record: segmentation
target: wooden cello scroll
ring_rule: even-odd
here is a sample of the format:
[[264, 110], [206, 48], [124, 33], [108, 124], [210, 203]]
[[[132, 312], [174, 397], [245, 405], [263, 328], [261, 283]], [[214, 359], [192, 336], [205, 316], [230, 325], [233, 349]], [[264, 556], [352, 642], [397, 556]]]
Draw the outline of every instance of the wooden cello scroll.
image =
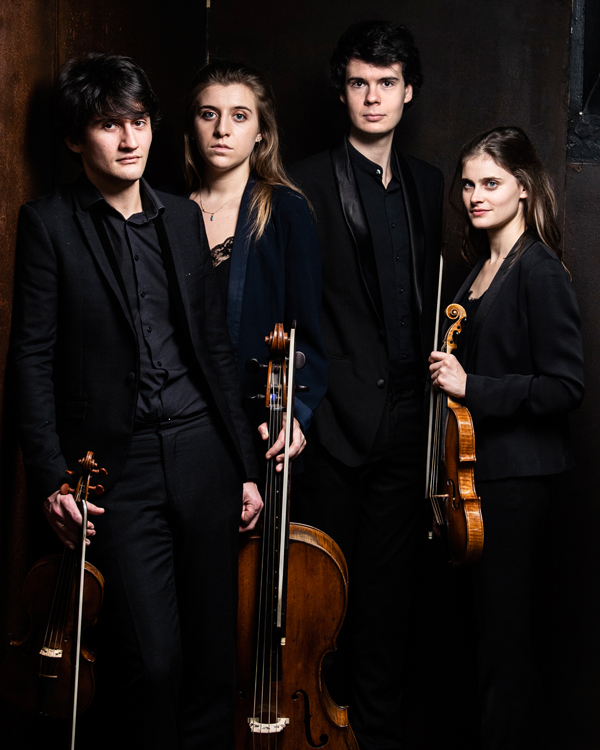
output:
[[311, 750], [317, 748], [359, 750], [348, 721], [347, 710], [332, 701], [322, 680], [321, 665], [324, 654], [335, 649], [335, 640], [343, 622], [347, 601], [347, 566], [338, 546], [324, 533], [310, 527], [289, 522], [290, 480], [290, 447], [292, 440], [295, 369], [305, 357], [295, 350], [295, 324], [287, 336], [280, 323], [266, 340], [271, 348], [266, 402], [268, 409], [269, 447], [278, 437], [285, 421], [284, 470], [275, 472], [275, 459], [268, 461], [262, 533], [243, 538], [240, 549], [238, 623], [238, 699], [236, 707], [236, 750]]
[[[437, 524], [445, 533], [452, 561], [456, 566], [475, 562], [481, 556], [484, 540], [484, 531], [480, 500], [476, 492], [474, 481], [475, 447], [475, 435], [471, 415], [467, 408], [439, 390], [434, 396], [434, 407], [435, 415], [429, 442], [430, 447], [427, 471], [427, 492], [433, 508]], [[446, 315], [453, 322], [446, 333], [441, 351], [451, 353], [457, 349], [456, 337], [460, 334], [462, 321], [466, 318], [466, 311], [459, 304], [451, 304], [446, 309]]]
[[29, 632], [25, 638], [11, 642], [11, 647], [0, 671], [0, 693], [24, 710], [55, 718], [71, 718], [71, 749], [75, 748], [76, 716], [90, 705], [94, 691], [93, 663], [96, 657], [82, 644], [81, 633], [84, 628], [95, 623], [103, 599], [104, 581], [99, 571], [85, 560], [87, 517], [87, 498], [90, 491], [102, 494], [102, 485], [90, 486], [92, 475], [106, 475], [106, 470], [97, 468], [92, 451], [80, 460], [80, 476], [75, 490], [64, 484], [61, 488], [61, 494], [72, 493], [82, 516], [81, 538], [75, 550], [64, 547], [62, 555], [50, 555], [38, 560], [30, 570], [24, 585], [24, 601], [31, 623]]

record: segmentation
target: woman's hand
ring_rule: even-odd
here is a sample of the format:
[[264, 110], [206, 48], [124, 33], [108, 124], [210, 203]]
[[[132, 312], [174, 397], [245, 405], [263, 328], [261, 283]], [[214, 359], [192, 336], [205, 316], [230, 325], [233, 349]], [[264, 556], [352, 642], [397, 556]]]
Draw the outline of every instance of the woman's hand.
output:
[[[266, 454], [266, 459], [268, 460], [276, 456], [276, 471], [283, 471], [284, 453], [278, 453], [283, 449], [285, 438], [286, 415], [283, 415], [283, 427], [276, 441]], [[303, 450], [306, 444], [306, 440], [301, 428], [296, 418], [294, 418], [292, 441], [290, 447], [290, 459], [292, 460], [298, 456]], [[263, 440], [268, 440], [269, 434], [267, 423], [265, 422], [257, 428]]]
[[429, 368], [433, 387], [444, 392], [453, 398], [464, 398], [466, 393], [466, 384], [467, 376], [463, 368], [454, 355], [447, 353], [433, 351], [430, 355], [429, 360], [430, 366]]
[[261, 511], [263, 507], [263, 502], [256, 484], [250, 481], [243, 484], [243, 500], [242, 511], [239, 529], [240, 532], [246, 532], [254, 529], [258, 520]]

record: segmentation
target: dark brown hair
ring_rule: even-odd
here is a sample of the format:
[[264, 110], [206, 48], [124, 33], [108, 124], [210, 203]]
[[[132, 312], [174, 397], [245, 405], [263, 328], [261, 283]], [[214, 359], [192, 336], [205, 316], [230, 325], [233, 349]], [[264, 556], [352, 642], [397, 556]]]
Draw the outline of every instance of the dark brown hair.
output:
[[[488, 156], [504, 169], [513, 175], [527, 192], [528, 197], [523, 201], [523, 213], [528, 235], [538, 238], [561, 258], [560, 237], [556, 216], [557, 210], [556, 199], [548, 175], [537, 154], [535, 147], [522, 129], [514, 126], [496, 128], [477, 136], [464, 145], [460, 153], [455, 173], [450, 190], [450, 203], [463, 220], [462, 233], [462, 255], [468, 262], [473, 263], [483, 254], [490, 250], [486, 230], [473, 228], [462, 199], [462, 171], [466, 161], [481, 156]], [[526, 235], [516, 253], [521, 251]]]
[[204, 88], [215, 84], [225, 86], [236, 84], [244, 85], [253, 92], [256, 98], [260, 132], [262, 137], [255, 145], [250, 158], [250, 167], [257, 180], [254, 187], [249, 208], [250, 214], [253, 218], [252, 231], [256, 239], [260, 239], [271, 217], [273, 186], [282, 185], [300, 192], [289, 179], [282, 165], [279, 149], [279, 136], [275, 113], [274, 96], [269, 82], [259, 71], [242, 63], [220, 60], [214, 60], [205, 66], [198, 72], [191, 85], [188, 93], [184, 140], [184, 168], [189, 189], [200, 189], [202, 185], [203, 162], [193, 140], [195, 118], [198, 108], [198, 96]]

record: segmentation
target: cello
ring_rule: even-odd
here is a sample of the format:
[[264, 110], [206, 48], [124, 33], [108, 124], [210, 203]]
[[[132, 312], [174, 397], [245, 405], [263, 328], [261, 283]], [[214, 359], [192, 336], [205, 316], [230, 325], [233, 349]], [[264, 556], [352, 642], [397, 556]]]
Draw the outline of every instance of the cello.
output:
[[[72, 493], [82, 516], [82, 535], [75, 549], [64, 547], [62, 554], [49, 555], [38, 560], [29, 571], [24, 586], [24, 604], [30, 619], [30, 630], [24, 638], [11, 641], [10, 648], [0, 670], [0, 694], [23, 710], [55, 718], [69, 718], [71, 722], [71, 750], [75, 748], [76, 717], [91, 704], [95, 688], [93, 670], [95, 657], [82, 643], [82, 629], [95, 623], [104, 595], [104, 580], [98, 569], [85, 560], [87, 517], [87, 498], [90, 491], [100, 496], [104, 490], [100, 484], [93, 486], [89, 483], [93, 475], [106, 475], [106, 469], [99, 469], [90, 450], [80, 461], [80, 476], [75, 490], [63, 483], [60, 494]], [[66, 471], [73, 476], [76, 472]]]
[[[467, 408], [442, 392], [431, 388], [429, 435], [427, 454], [427, 470], [426, 493], [432, 505], [436, 523], [444, 533], [453, 564], [457, 566], [476, 562], [481, 555], [484, 541], [484, 530], [480, 499], [477, 494], [474, 481], [475, 447], [475, 435], [472, 418]], [[449, 320], [454, 321], [446, 333], [441, 351], [451, 353], [457, 348], [456, 337], [461, 333], [461, 322], [467, 317], [463, 306], [453, 303], [447, 307], [445, 313]]]
[[262, 534], [255, 533], [241, 542], [239, 564], [238, 650], [238, 693], [236, 707], [236, 750], [310, 750], [316, 748], [335, 750], [359, 750], [347, 716], [347, 709], [336, 704], [329, 695], [321, 674], [322, 657], [333, 649], [346, 612], [348, 574], [345, 560], [337, 544], [323, 532], [308, 526], [289, 522], [290, 468], [289, 452], [292, 434], [295, 369], [304, 363], [304, 355], [295, 351], [295, 323], [287, 335], [280, 323], [266, 340], [271, 352], [265, 403], [268, 410], [269, 448], [285, 424], [284, 469], [276, 473], [275, 457], [268, 462], [264, 504]]

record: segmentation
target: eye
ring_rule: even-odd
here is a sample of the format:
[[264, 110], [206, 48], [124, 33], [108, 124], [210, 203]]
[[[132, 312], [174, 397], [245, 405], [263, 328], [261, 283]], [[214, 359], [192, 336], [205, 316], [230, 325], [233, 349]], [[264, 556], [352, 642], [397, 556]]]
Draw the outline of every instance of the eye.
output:
[[394, 86], [394, 81], [388, 80], [384, 81], [382, 81], [381, 86], [385, 88], [390, 88]]
[[103, 123], [102, 128], [106, 130], [113, 130], [117, 128], [117, 123], [110, 121]]
[[468, 180], [463, 180], [463, 190], [470, 190], [474, 188], [474, 184], [472, 181]]
[[202, 119], [209, 120], [216, 118], [216, 113], [208, 110], [204, 110], [201, 114]]
[[137, 128], [142, 128], [146, 126], [146, 120], [142, 119], [134, 121], [133, 125]]
[[488, 180], [487, 184], [486, 182], [487, 187], [494, 189], [498, 186], [498, 182], [494, 180]]
[[247, 118], [245, 114], [241, 112], [238, 112], [233, 115], [233, 119], [237, 122], [242, 122], [246, 120], [247, 120]]
[[349, 85], [354, 88], [360, 88], [364, 86], [364, 81], [358, 80], [352, 80]]

